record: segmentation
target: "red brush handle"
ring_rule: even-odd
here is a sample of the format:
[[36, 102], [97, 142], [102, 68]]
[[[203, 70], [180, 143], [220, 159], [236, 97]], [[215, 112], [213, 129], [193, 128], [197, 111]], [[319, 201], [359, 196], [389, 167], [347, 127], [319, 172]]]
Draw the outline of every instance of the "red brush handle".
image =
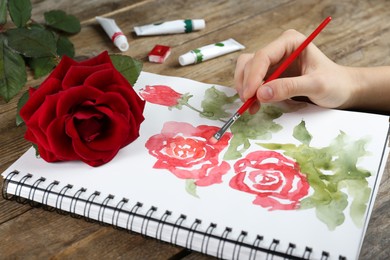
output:
[[[332, 18], [329, 16], [314, 30], [298, 48], [293, 52], [291, 54], [271, 75], [267, 78], [263, 84], [264, 84], [279, 77], [287, 68], [299, 55], [307, 46], [324, 28], [331, 20]], [[253, 103], [256, 99], [256, 95], [249, 99], [241, 106], [237, 112], [238, 114], [242, 115]]]

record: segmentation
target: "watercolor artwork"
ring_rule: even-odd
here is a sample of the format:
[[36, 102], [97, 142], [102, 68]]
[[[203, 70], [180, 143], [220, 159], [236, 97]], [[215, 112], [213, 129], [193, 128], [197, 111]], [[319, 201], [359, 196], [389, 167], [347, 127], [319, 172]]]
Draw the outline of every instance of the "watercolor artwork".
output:
[[92, 167], [80, 161], [49, 163], [36, 157], [34, 148], [30, 149], [7, 170], [7, 175], [16, 169], [23, 174], [11, 176], [16, 182], [7, 186], [10, 193], [55, 207], [68, 212], [113, 225], [164, 241], [224, 259], [254, 259], [255, 254], [261, 259], [269, 259], [268, 251], [283, 256], [287, 251], [296, 257], [311, 255], [305, 259], [342, 259], [357, 259], [388, 154], [389, 118], [385, 116], [321, 108], [311, 104], [293, 101], [261, 105], [260, 111], [253, 115], [245, 113], [228, 130], [215, 145], [208, 141], [241, 106], [242, 102], [233, 88], [181, 78], [142, 72], [133, 88], [145, 102], [144, 121], [140, 127], [140, 136], [133, 143], [122, 148], [111, 162], [98, 167]]
[[[275, 120], [289, 113], [296, 112], [305, 108], [307, 104], [294, 101], [274, 104], [263, 104], [259, 112], [251, 116], [247, 111], [214, 146], [207, 141], [219, 130], [220, 125], [228, 120], [239, 106], [240, 102], [237, 94], [229, 95], [213, 86], [205, 90], [199, 108], [192, 104], [193, 93], [188, 92], [182, 93], [170, 86], [157, 83], [153, 85], [145, 85], [139, 91], [139, 95], [148, 103], [161, 106], [161, 109], [168, 109], [172, 114], [184, 113], [191, 117], [207, 118], [211, 122], [219, 122], [220, 124], [194, 125], [188, 122], [169, 121], [165, 122], [160, 132], [149, 137], [145, 145], [150, 155], [156, 158], [153, 168], [164, 170], [185, 181], [185, 189], [189, 195], [198, 197], [197, 190], [214, 184], [227, 185], [238, 192], [243, 192], [252, 195], [252, 204], [270, 211], [305, 210], [314, 210], [318, 219], [326, 225], [329, 230], [333, 230], [344, 223], [345, 217], [350, 217], [357, 227], [363, 227], [364, 218], [371, 192], [367, 179], [375, 173], [358, 166], [358, 161], [368, 155], [365, 146], [370, 138], [353, 139], [341, 129], [331, 142], [323, 146], [312, 145], [312, 140], [322, 137], [311, 134], [304, 119], [297, 121], [292, 132], [284, 133], [293, 142], [274, 142], [273, 135], [284, 130], [284, 127]], [[222, 180], [229, 171], [235, 174], [230, 180]], [[347, 205], [350, 210], [346, 212]]]

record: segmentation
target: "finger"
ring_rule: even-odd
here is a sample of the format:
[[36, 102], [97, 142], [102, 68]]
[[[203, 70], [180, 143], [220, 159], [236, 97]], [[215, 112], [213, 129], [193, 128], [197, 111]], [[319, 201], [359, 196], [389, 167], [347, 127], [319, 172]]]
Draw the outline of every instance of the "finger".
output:
[[238, 93], [241, 99], [244, 101], [243, 94], [243, 88], [244, 74], [244, 70], [247, 63], [252, 59], [254, 55], [252, 54], [243, 54], [238, 57], [234, 74], [234, 86]]
[[243, 95], [244, 99], [247, 99], [254, 95], [255, 92], [264, 80], [265, 77], [270, 67], [281, 62], [285, 57], [289, 55], [304, 41], [305, 36], [294, 30], [288, 30], [282, 34], [282, 35], [262, 49], [256, 52], [252, 60], [248, 62], [246, 67], [244, 70], [244, 74], [243, 87], [244, 91]]
[[249, 111], [249, 113], [253, 115], [254, 114], [258, 112], [260, 108], [260, 106], [261, 106], [259, 101], [257, 100], [250, 106]]
[[309, 75], [304, 75], [304, 76], [285, 78], [276, 79], [267, 83], [259, 88], [256, 95], [258, 99], [262, 102], [275, 102], [280, 101], [294, 97], [301, 96], [305, 96], [311, 98], [309, 99], [315, 98], [315, 95], [322, 92], [314, 86], [319, 86], [315, 82], [315, 78]]

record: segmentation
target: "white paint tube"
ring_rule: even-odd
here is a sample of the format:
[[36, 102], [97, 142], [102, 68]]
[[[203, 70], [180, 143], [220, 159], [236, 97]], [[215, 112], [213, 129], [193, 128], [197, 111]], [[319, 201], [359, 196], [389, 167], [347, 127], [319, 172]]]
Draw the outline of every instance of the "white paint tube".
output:
[[182, 66], [199, 63], [217, 57], [233, 52], [245, 49], [245, 46], [244, 46], [231, 38], [224, 41], [204, 46], [197, 49], [192, 50], [184, 54], [179, 57], [179, 62]]
[[118, 49], [123, 52], [128, 50], [129, 46], [128, 42], [126, 37], [116, 23], [115, 20], [107, 18], [99, 17], [95, 17], [96, 19], [100, 24], [103, 28], [106, 33]]
[[134, 30], [138, 37], [139, 36], [159, 35], [168, 34], [188, 33], [190, 32], [200, 30], [205, 28], [205, 21], [202, 19], [195, 19], [191, 20], [187, 19], [188, 20], [177, 20], [151, 24], [140, 26], [134, 27]]

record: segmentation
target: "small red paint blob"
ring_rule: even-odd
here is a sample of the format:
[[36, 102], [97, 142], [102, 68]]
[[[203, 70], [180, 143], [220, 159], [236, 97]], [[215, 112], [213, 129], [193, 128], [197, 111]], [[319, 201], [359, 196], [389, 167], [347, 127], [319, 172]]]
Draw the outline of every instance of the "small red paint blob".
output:
[[161, 45], [157, 45], [149, 52], [148, 57], [150, 62], [161, 63], [162, 63], [167, 59], [171, 52], [171, 48], [168, 46]]

